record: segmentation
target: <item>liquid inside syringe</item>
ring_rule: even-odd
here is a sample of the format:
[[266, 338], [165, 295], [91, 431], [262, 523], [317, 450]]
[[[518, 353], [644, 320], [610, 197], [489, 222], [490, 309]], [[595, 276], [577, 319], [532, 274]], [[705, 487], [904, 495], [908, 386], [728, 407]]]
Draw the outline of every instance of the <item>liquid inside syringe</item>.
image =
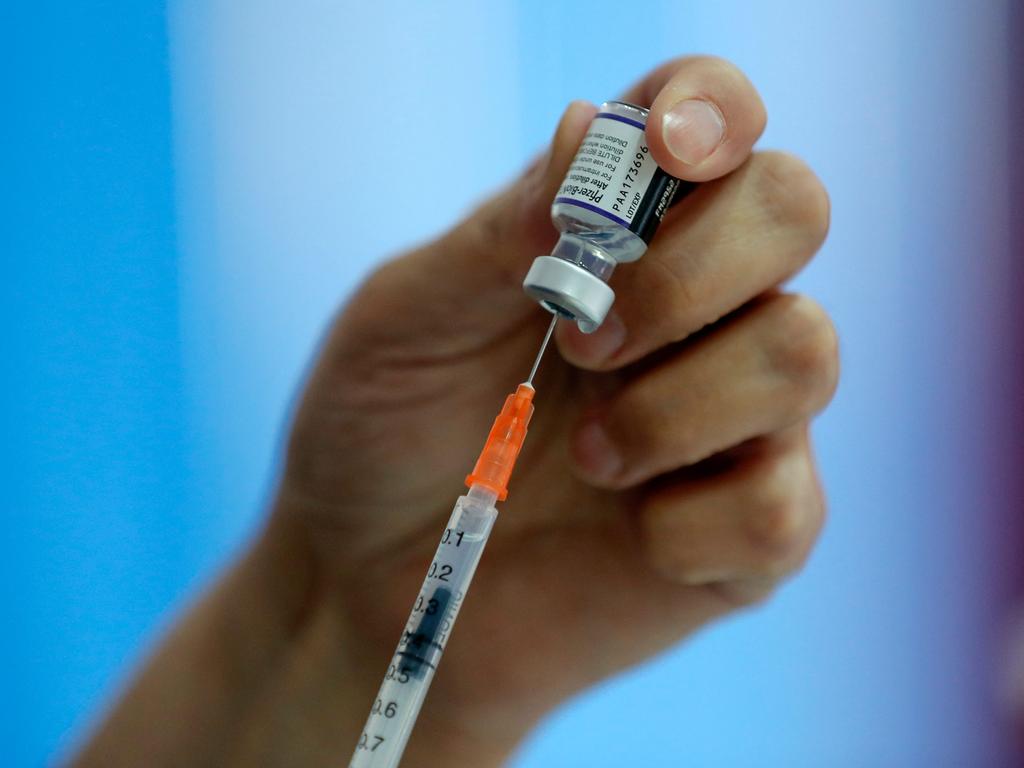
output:
[[522, 445], [533, 409], [533, 378], [557, 320], [556, 316], [551, 322], [529, 376], [507, 399], [493, 426], [473, 471], [466, 479], [469, 493], [458, 498], [425, 577], [350, 762], [350, 768], [394, 768], [399, 763], [462, 605], [497, 515], [496, 502], [506, 498], [508, 481]]

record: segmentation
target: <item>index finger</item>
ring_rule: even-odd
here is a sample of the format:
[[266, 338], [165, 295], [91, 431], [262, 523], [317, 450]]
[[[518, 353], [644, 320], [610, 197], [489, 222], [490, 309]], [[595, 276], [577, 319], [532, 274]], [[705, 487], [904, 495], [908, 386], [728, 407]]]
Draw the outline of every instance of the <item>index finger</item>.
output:
[[739, 69], [723, 59], [707, 56], [693, 56], [673, 60], [662, 65], [626, 92], [623, 100], [650, 108], [646, 138], [654, 158], [661, 167], [673, 176], [693, 182], [706, 181], [726, 175], [744, 162], [767, 124], [765, 108], [755, 88]]

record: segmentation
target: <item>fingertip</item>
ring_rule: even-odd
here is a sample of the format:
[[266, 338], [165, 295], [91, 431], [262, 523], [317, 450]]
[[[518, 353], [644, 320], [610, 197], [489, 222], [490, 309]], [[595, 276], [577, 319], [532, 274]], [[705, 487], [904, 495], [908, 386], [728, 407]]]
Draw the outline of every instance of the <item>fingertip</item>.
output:
[[598, 107], [587, 100], [574, 100], [567, 106], [560, 119], [551, 142], [551, 147], [543, 185], [546, 195], [553, 197], [586, 133], [587, 128], [598, 111]]
[[582, 99], [578, 99], [570, 102], [562, 113], [551, 141], [553, 159], [560, 159], [567, 165], [574, 155], [585, 134], [590, 123], [598, 112], [598, 107], [590, 101]]
[[590, 101], [585, 99], [576, 99], [571, 101], [567, 107], [563, 116], [563, 121], [569, 121], [573, 124], [582, 124], [585, 128], [597, 113], [599, 109], [597, 105]]
[[574, 322], [568, 321], [559, 322], [554, 336], [560, 352], [567, 361], [578, 367], [591, 370], [608, 369], [624, 346], [628, 335], [626, 327], [619, 314], [613, 309], [609, 313], [600, 327], [592, 333], [582, 333]]
[[763, 131], [766, 123], [766, 111], [755, 88], [740, 70], [730, 63], [713, 57], [696, 57], [684, 60], [653, 101], [648, 126], [647, 139], [656, 160], [667, 171], [673, 175], [689, 181], [705, 181], [720, 177], [734, 170], [749, 156], [754, 143]]
[[514, 218], [513, 230], [517, 232], [517, 239], [510, 251], [518, 262], [528, 254], [534, 255], [552, 246], [555, 230], [551, 223], [550, 214], [551, 203], [597, 110], [596, 106], [585, 100], [574, 100], [567, 105], [560, 118], [547, 149], [536, 158], [513, 188], [512, 204], [503, 206], [496, 211], [499, 218]]

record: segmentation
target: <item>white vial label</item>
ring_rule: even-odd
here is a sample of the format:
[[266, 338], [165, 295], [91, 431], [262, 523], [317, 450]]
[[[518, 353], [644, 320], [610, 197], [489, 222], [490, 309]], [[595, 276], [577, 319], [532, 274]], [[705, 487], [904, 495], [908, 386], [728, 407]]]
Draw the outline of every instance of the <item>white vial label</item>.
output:
[[649, 240], [678, 187], [678, 181], [660, 169], [649, 152], [642, 123], [623, 116], [602, 112], [594, 118], [554, 201], [584, 208], [595, 212]]

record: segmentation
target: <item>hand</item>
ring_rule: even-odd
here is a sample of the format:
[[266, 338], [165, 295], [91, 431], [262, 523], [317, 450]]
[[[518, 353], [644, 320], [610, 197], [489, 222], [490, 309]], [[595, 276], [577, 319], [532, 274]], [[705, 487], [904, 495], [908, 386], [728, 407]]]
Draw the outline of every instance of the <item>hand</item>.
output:
[[[549, 354], [537, 378], [536, 414], [505, 503], [407, 755], [407, 764], [442, 764], [447, 757], [479, 766], [500, 761], [540, 716], [573, 692], [657, 652], [718, 616], [763, 598], [806, 559], [822, 523], [823, 503], [808, 439], [808, 420], [831, 399], [837, 376], [837, 343], [831, 323], [814, 301], [778, 290], [818, 249], [827, 231], [829, 206], [824, 188], [805, 164], [784, 154], [750, 152], [766, 118], [755, 89], [737, 69], [715, 58], [673, 60], [643, 79], [623, 99], [652, 107], [647, 137], [656, 161], [674, 176], [704, 183], [669, 213], [646, 256], [618, 269], [611, 282], [618, 298], [606, 323], [589, 337], [562, 321], [555, 336], [561, 356]], [[565, 111], [548, 152], [524, 176], [439, 240], [384, 265], [369, 278], [336, 321], [298, 410], [271, 532], [289, 529], [307, 543], [315, 587], [306, 598], [302, 643], [333, 662], [287, 683], [312, 691], [310, 710], [294, 717], [322, 721], [345, 754], [356, 738], [447, 516], [503, 399], [525, 376], [550, 317], [522, 293], [521, 281], [534, 256], [547, 253], [557, 237], [548, 217], [551, 200], [596, 110], [578, 102]], [[352, 707], [330, 691], [349, 685]]]

